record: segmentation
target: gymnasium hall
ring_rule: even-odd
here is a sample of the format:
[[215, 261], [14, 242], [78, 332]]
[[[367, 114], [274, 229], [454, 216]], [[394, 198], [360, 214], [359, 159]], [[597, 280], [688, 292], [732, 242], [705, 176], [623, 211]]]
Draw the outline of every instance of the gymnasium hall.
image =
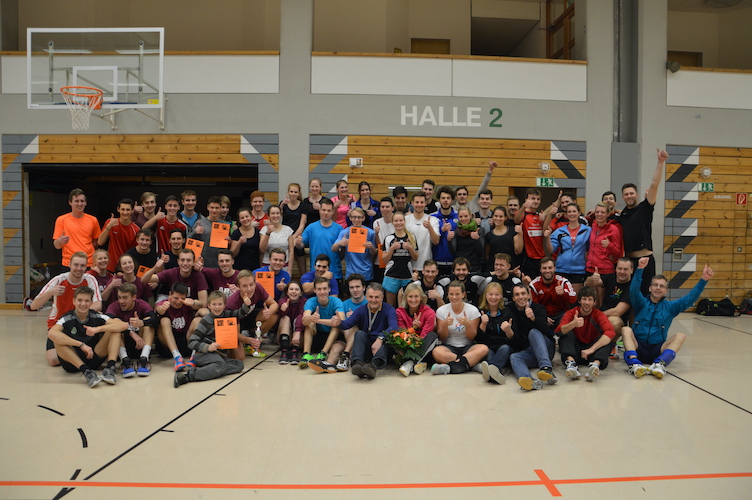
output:
[[[241, 373], [174, 389], [172, 360], [151, 355], [151, 375], [87, 388], [83, 377], [48, 365], [43, 354], [49, 308], [30, 312], [22, 304], [61, 270], [61, 251], [52, 244], [55, 218], [70, 211], [68, 192], [79, 187], [87, 193], [87, 211], [102, 224], [117, 212], [118, 200], [154, 193], [160, 206], [165, 197], [193, 189], [203, 214], [210, 196], [227, 196], [233, 217], [256, 190], [265, 194], [265, 210], [286, 200], [289, 183], [299, 183], [305, 198], [311, 178], [320, 178], [324, 196], [337, 195], [336, 182], [346, 179], [352, 194], [366, 180], [376, 201], [403, 185], [411, 195], [427, 180], [476, 193], [492, 161], [498, 163], [489, 182], [494, 207], [537, 186], [547, 208], [562, 190], [573, 193], [583, 213], [593, 210], [604, 192], [615, 191], [617, 210], [624, 207], [620, 186], [633, 182], [642, 200], [656, 170], [656, 150], [669, 153], [655, 203], [652, 236], [656, 270], [667, 278], [669, 301], [687, 296], [709, 264], [715, 273], [700, 297], [741, 303], [752, 296], [752, 47], [752, 0], [162, 0], [0, 0], [0, 147], [2, 151], [2, 278], [0, 287], [0, 499], [178, 498], [182, 499], [391, 498], [565, 498], [748, 498], [752, 483], [752, 391], [744, 381], [751, 378], [752, 324], [748, 316], [700, 316], [691, 308], [674, 319], [669, 334], [682, 331], [688, 339], [664, 377], [630, 377], [624, 359], [613, 359], [596, 383], [567, 379], [558, 353], [552, 363], [559, 383], [524, 392], [509, 375], [506, 385], [487, 384], [475, 371], [447, 377], [427, 373], [405, 377], [391, 364], [370, 381], [344, 373], [323, 374], [279, 363], [280, 346], [265, 341], [266, 358], [247, 357]], [[101, 107], [73, 116], [60, 88], [72, 85], [103, 89]], [[307, 270], [291, 266], [293, 278]]]

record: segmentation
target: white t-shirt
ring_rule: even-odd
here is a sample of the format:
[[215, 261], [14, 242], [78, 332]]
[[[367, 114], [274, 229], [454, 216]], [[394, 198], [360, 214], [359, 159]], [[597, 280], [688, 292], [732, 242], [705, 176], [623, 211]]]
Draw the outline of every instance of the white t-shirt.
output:
[[[293, 234], [293, 230], [289, 226], [283, 225], [281, 231], [273, 231], [269, 236], [267, 249], [264, 253], [262, 259], [262, 263], [266, 265], [270, 264], [270, 252], [272, 248], [279, 248], [285, 251], [287, 257], [286, 261], [289, 262], [291, 256], [287, 255], [289, 250], [289, 237]], [[262, 235], [268, 234], [270, 226], [266, 225], [258, 232]]]
[[450, 317], [454, 319], [454, 323], [448, 326], [448, 338], [442, 343], [454, 347], [464, 347], [472, 344], [475, 342], [468, 339], [466, 335], [466, 330], [465, 326], [461, 325], [458, 320], [463, 317], [463, 313], [471, 321], [480, 317], [480, 311], [474, 306], [468, 303], [464, 303], [464, 307], [462, 313], [456, 314], [452, 309], [452, 304], [448, 303], [438, 308], [436, 314], [437, 322], [442, 321]]
[[415, 236], [418, 249], [418, 258], [412, 262], [413, 269], [421, 271], [425, 261], [432, 258], [432, 244], [430, 238], [430, 233], [428, 229], [423, 226], [423, 221], [428, 220], [436, 233], [439, 234], [439, 224], [438, 219], [425, 213], [421, 219], [416, 219], [415, 214], [412, 213], [405, 216], [405, 229]]
[[374, 221], [373, 227], [374, 231], [379, 227], [378, 236], [379, 240], [382, 244], [385, 241], [386, 237], [395, 233], [395, 229], [392, 223], [388, 223], [384, 221], [384, 218], [380, 218]]

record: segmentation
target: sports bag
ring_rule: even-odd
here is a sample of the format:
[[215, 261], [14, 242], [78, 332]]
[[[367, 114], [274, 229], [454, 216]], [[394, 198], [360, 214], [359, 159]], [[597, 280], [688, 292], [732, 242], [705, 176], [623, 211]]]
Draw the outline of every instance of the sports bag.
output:
[[697, 314], [708, 316], [736, 316], [740, 314], [739, 310], [733, 302], [729, 298], [725, 298], [719, 301], [714, 301], [707, 299], [702, 299], [697, 303], [696, 310]]

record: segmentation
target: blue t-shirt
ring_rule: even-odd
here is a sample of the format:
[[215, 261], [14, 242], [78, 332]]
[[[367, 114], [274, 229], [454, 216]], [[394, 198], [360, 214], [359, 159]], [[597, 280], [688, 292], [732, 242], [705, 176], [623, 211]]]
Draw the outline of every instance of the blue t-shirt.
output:
[[[316, 276], [315, 270], [306, 273], [301, 276], [300, 280], [300, 284], [311, 283], [315, 280]], [[339, 293], [338, 282], [334, 276], [329, 280], [330, 284], [330, 296], [338, 296]], [[310, 296], [303, 294], [306, 298], [310, 298], [311, 296], [315, 296], [315, 293]]]
[[438, 244], [433, 247], [433, 259], [437, 262], [452, 262], [454, 259], [454, 255], [450, 249], [447, 237], [448, 233], [441, 230], [442, 226], [446, 223], [451, 224], [451, 231], [456, 231], [458, 220], [458, 214], [452, 209], [449, 215], [445, 216], [439, 211], [430, 215], [437, 218], [439, 222], [439, 229], [440, 239]]
[[[304, 307], [304, 311], [309, 311], [313, 314], [318, 306], [319, 310], [320, 319], [330, 319], [338, 312], [344, 313], [343, 304], [339, 298], [330, 296], [327, 306], [322, 306], [318, 301], [318, 297], [313, 297], [307, 300]], [[331, 328], [329, 325], [317, 325], [319, 331], [329, 332]]]
[[198, 218], [200, 214], [198, 212], [194, 212], [194, 215], [191, 217], [186, 216], [184, 212], [180, 212], [180, 216], [181, 218], [185, 223], [188, 229], [190, 230], [193, 226]]
[[[275, 286], [274, 293], [274, 297], [275, 301], [279, 301], [282, 295], [282, 291], [277, 288], [277, 286], [283, 279], [286, 284], [289, 284], [290, 280], [290, 274], [283, 270], [279, 270], [281, 271], [274, 276], [274, 282]], [[272, 271], [268, 265], [257, 269], [253, 271], [254, 277], [256, 272], [267, 272]], [[267, 291], [271, 296], [271, 291]]]
[[308, 225], [302, 233], [303, 244], [309, 247], [309, 251], [311, 258], [311, 266], [315, 266], [315, 258], [320, 254], [326, 254], [330, 259], [330, 269], [336, 279], [342, 279], [342, 274], [339, 253], [332, 251], [332, 245], [336, 242], [340, 232], [341, 232], [343, 227], [333, 221], [329, 227], [322, 226], [320, 220], [318, 222]]
[[361, 302], [355, 303], [352, 298], [348, 299], [343, 302], [343, 306], [346, 318], [348, 313], [353, 311], [362, 305], [367, 303], [364, 296], [361, 300]]
[[[356, 273], [363, 275], [367, 281], [371, 281], [373, 277], [372, 255], [370, 249], [366, 249], [364, 253], [349, 252], [346, 246], [344, 246], [345, 254], [346, 276]], [[375, 232], [371, 228], [364, 227], [368, 231], [366, 239], [375, 247]], [[350, 226], [348, 228], [341, 230], [338, 236], [337, 241], [350, 237]]]

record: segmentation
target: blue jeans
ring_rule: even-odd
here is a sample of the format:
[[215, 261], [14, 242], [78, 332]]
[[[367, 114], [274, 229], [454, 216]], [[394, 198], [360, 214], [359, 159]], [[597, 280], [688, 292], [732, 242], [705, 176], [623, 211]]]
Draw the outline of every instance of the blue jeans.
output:
[[384, 342], [375, 355], [372, 355], [371, 346], [378, 338], [369, 334], [362, 330], [358, 330], [355, 334], [353, 347], [351, 355], [351, 360], [353, 364], [358, 361], [365, 362], [372, 361], [378, 370], [385, 368], [387, 361], [388, 345]]
[[500, 371], [504, 368], [509, 365], [511, 355], [513, 351], [511, 345], [506, 344], [499, 347], [497, 351], [489, 350], [486, 360], [489, 364], [495, 365]]
[[517, 378], [524, 377], [532, 377], [528, 368], [533, 367], [543, 368], [552, 366], [551, 360], [555, 352], [555, 346], [552, 340], [547, 337], [537, 329], [532, 329], [529, 333], [529, 347], [521, 351], [511, 354], [510, 359], [513, 372]]

